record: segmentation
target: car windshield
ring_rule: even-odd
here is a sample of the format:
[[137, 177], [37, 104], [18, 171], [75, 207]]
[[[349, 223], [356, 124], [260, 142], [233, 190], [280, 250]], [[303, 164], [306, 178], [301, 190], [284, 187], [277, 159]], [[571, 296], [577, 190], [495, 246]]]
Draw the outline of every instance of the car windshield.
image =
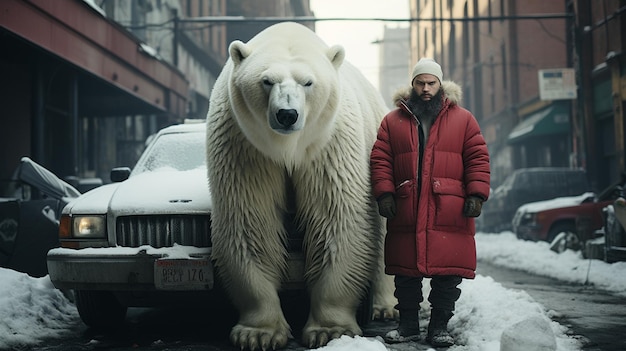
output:
[[183, 171], [192, 170], [205, 167], [205, 133], [199, 132], [187, 132], [183, 133], [170, 133], [159, 136], [149, 147], [146, 151], [146, 155], [140, 159], [132, 173], [137, 174], [145, 172], [164, 171], [172, 171], [170, 170]]

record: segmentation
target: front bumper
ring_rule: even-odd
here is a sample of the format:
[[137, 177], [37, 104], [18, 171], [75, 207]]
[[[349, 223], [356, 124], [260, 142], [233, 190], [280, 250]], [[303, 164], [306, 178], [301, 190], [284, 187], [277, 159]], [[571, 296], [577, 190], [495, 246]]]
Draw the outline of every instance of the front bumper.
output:
[[[52, 249], [48, 252], [47, 261], [49, 276], [55, 287], [61, 289], [116, 291], [150, 291], [157, 290], [155, 283], [155, 261], [165, 258], [180, 259], [188, 259], [209, 258], [211, 248], [191, 248], [182, 256], [180, 247], [155, 249], [148, 247], [135, 249], [125, 248], [98, 248], [77, 250], [61, 248]], [[208, 284], [205, 289], [210, 290]]]
[[[118, 292], [127, 291], [158, 291], [155, 279], [155, 264], [157, 260], [166, 258], [187, 260], [211, 258], [211, 248], [179, 247], [170, 247], [157, 249], [146, 246], [138, 248], [96, 248], [78, 249], [56, 248], [49, 251], [47, 257], [47, 263], [49, 276], [54, 286], [59, 289], [89, 290], [112, 291]], [[287, 277], [281, 287], [288, 290], [303, 289], [305, 285], [304, 280], [304, 255], [300, 252], [291, 252], [288, 257], [288, 267]], [[213, 282], [199, 290], [213, 290]], [[198, 290], [198, 286], [192, 289], [175, 289], [179, 291], [192, 290]], [[215, 276], [212, 265], [210, 275]]]

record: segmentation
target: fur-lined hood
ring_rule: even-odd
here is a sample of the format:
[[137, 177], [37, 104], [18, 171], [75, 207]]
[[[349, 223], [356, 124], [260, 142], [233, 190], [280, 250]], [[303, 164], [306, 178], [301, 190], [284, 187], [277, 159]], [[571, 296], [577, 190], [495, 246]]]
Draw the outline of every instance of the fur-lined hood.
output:
[[[451, 105], [458, 105], [462, 98], [462, 89], [456, 82], [445, 80], [441, 82], [441, 87], [444, 93], [444, 95], [449, 101]], [[409, 99], [412, 89], [412, 85], [407, 88], [400, 89], [393, 95], [392, 99], [394, 106], [399, 107], [401, 106], [401, 102], [405, 102]]]

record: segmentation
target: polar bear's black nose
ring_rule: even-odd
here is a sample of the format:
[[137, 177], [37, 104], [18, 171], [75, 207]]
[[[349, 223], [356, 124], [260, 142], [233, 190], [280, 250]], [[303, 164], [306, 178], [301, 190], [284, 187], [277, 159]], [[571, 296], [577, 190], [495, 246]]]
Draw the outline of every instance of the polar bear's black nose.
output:
[[277, 112], [276, 116], [278, 121], [281, 125], [285, 127], [289, 127], [293, 125], [297, 120], [298, 116], [298, 112], [294, 109], [281, 109]]

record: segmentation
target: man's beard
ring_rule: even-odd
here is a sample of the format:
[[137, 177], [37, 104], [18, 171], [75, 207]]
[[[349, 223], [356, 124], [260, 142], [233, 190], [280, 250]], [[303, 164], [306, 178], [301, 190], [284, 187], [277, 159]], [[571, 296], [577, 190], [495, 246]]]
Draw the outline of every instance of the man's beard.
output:
[[424, 101], [413, 89], [411, 92], [411, 94], [407, 103], [413, 114], [418, 117], [422, 120], [434, 120], [440, 112], [443, 105], [443, 98], [442, 100], [443, 93], [441, 89], [429, 100]]

